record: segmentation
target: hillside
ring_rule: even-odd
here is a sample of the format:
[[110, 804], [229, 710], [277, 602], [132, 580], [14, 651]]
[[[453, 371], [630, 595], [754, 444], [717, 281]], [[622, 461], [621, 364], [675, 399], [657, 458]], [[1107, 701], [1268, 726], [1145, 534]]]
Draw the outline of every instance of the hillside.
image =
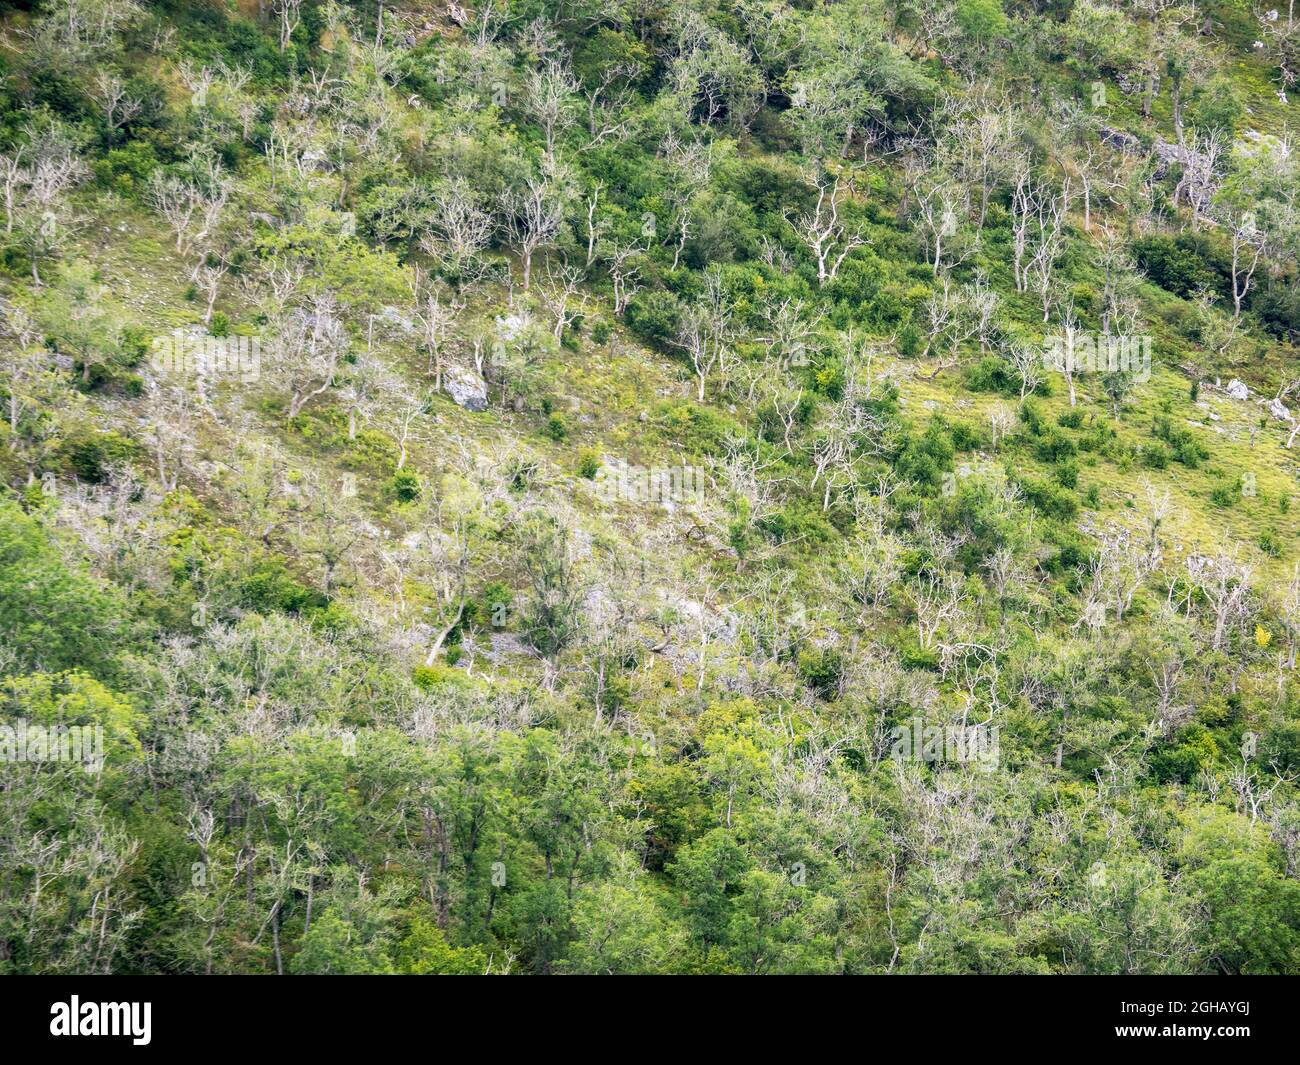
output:
[[0, 300], [0, 973], [1286, 974], [1300, 972], [1300, 277], [1300, 170], [1292, 143], [1300, 20], [1241, 0], [955, 0], [394, 3], [49, 0], [0, 4], [0, 169], [5, 205]]

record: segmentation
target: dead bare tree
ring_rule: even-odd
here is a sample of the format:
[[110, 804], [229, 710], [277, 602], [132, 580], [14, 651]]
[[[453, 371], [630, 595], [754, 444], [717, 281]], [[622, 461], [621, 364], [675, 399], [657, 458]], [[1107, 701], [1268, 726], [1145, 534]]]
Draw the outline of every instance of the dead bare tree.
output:
[[446, 364], [445, 349], [449, 330], [466, 307], [466, 300], [417, 265], [414, 277], [415, 306], [414, 316], [420, 327], [422, 343], [428, 358], [427, 371], [433, 378], [435, 392], [441, 392]]
[[524, 291], [529, 291], [533, 258], [538, 250], [549, 246], [555, 241], [567, 212], [570, 196], [568, 174], [548, 158], [537, 172], [531, 174], [505, 192], [502, 204], [506, 218], [506, 230], [521, 259]]
[[1060, 332], [1049, 338], [1049, 348], [1046, 354], [1053, 369], [1059, 370], [1066, 377], [1071, 408], [1077, 403], [1075, 375], [1082, 368], [1080, 361], [1085, 335], [1071, 295], [1066, 296], [1059, 306]]
[[1031, 194], [1026, 206], [1034, 212], [1031, 221], [1032, 252], [1026, 268], [1027, 280], [1037, 291], [1045, 323], [1049, 320], [1054, 286], [1055, 270], [1066, 243], [1064, 228], [1071, 196], [1071, 184], [1068, 177], [1063, 180], [1059, 196], [1046, 190]]
[[130, 93], [125, 83], [119, 75], [110, 71], [98, 71], [91, 81], [91, 95], [103, 110], [105, 121], [109, 129], [115, 131], [130, 123], [142, 113], [144, 105], [143, 97]]
[[204, 182], [165, 175], [155, 170], [148, 187], [148, 199], [163, 217], [175, 235], [177, 253], [188, 254], [194, 246], [214, 230], [227, 203], [230, 191], [230, 184], [223, 174], [219, 163], [213, 162], [211, 170]]
[[1253, 568], [1247, 564], [1239, 563], [1231, 554], [1222, 553], [1212, 556], [1190, 555], [1185, 564], [1189, 579], [1202, 594], [1213, 618], [1213, 629], [1210, 645], [1211, 651], [1220, 651], [1224, 646], [1230, 625], [1246, 618], [1249, 607], [1249, 579]]
[[1227, 225], [1231, 239], [1231, 277], [1234, 311], [1233, 315], [1234, 325], [1240, 321], [1243, 302], [1250, 290], [1255, 274], [1268, 246], [1267, 232], [1256, 223], [1256, 215], [1251, 211], [1235, 211], [1228, 214]]
[[697, 401], [704, 402], [707, 379], [721, 364], [732, 338], [732, 314], [729, 300], [724, 290], [721, 274], [716, 269], [705, 273], [705, 293], [698, 301], [686, 308], [681, 317], [675, 340], [676, 345], [685, 353], [690, 362], [697, 381]]
[[608, 219], [597, 219], [596, 215], [600, 194], [603, 189], [602, 185], [596, 183], [587, 199], [586, 223], [587, 237], [586, 266], [589, 270], [595, 262], [597, 257], [597, 249], [602, 235], [609, 227]]
[[291, 394], [286, 414], [289, 419], [296, 418], [311, 400], [327, 391], [333, 384], [339, 363], [349, 348], [349, 340], [345, 326], [338, 317], [333, 299], [326, 295], [316, 297], [309, 308], [293, 312], [286, 316], [278, 333], [278, 356], [273, 363], [283, 376]]
[[19, 192], [30, 182], [30, 172], [25, 164], [28, 153], [26, 145], [17, 144], [7, 153], [0, 153], [0, 182], [3, 186], [3, 194], [6, 212], [6, 233], [12, 233], [14, 228], [15, 214]]
[[962, 220], [969, 215], [968, 190], [953, 176], [944, 172], [929, 152], [907, 158], [904, 170], [904, 178], [911, 213], [917, 222], [925, 248], [927, 261], [937, 277], [943, 268], [955, 267], [964, 255], [954, 255], [954, 243], [959, 233]]
[[554, 319], [553, 334], [557, 341], [561, 339], [565, 330], [580, 316], [585, 308], [586, 297], [581, 290], [583, 270], [566, 264], [547, 263], [543, 285], [539, 286], [541, 302]]
[[587, 102], [587, 123], [589, 140], [582, 150], [589, 150], [609, 139], [620, 143], [632, 129], [632, 120], [627, 117], [627, 105], [633, 95], [631, 84], [640, 71], [636, 63], [611, 63], [600, 70], [597, 82], [582, 92]]
[[473, 192], [463, 180], [456, 179], [434, 193], [428, 219], [429, 230], [420, 236], [421, 249], [443, 262], [449, 263], [465, 280], [475, 280], [482, 268], [480, 253], [489, 245], [496, 228], [491, 215], [480, 207]]
[[580, 87], [567, 62], [562, 56], [552, 55], [545, 58], [539, 66], [530, 70], [525, 77], [524, 107], [529, 116], [542, 127], [545, 140], [545, 153], [548, 158], [554, 158], [556, 137], [574, 124], [575, 116], [576, 95]]
[[922, 648], [928, 650], [932, 648], [939, 630], [959, 617], [967, 597], [959, 580], [951, 574], [945, 572], [938, 575], [927, 573], [919, 577], [912, 585], [912, 602], [919, 641]]
[[613, 288], [613, 309], [616, 316], [621, 316], [626, 309], [630, 300], [641, 287], [639, 260], [644, 251], [635, 245], [620, 245], [610, 242], [605, 252], [605, 260]]
[[841, 217], [841, 207], [844, 198], [841, 189], [841, 177], [837, 174], [830, 183], [824, 178], [817, 183], [818, 195], [813, 209], [793, 219], [791, 223], [802, 241], [817, 261], [818, 284], [823, 285], [835, 279], [844, 261], [851, 252], [870, 243], [859, 227], [850, 227]]
[[1043, 378], [1044, 369], [1042, 352], [1030, 345], [1020, 341], [1012, 341], [1006, 349], [1006, 356], [1020, 379], [1020, 396], [1021, 400], [1037, 389]]
[[280, 25], [279, 42], [279, 48], [281, 52], [286, 50], [301, 19], [302, 0], [271, 0], [272, 9], [278, 17]]
[[694, 204], [701, 191], [708, 185], [712, 171], [712, 146], [697, 140], [684, 144], [671, 130], [660, 145], [660, 153], [674, 169], [675, 179], [666, 196], [672, 213], [671, 233], [677, 236], [672, 269], [677, 269], [691, 229]]

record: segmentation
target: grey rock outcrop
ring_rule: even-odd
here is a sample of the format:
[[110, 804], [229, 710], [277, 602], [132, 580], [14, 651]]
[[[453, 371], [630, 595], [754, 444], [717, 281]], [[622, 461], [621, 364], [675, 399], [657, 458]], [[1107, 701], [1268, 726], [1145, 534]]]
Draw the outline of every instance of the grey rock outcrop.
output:
[[463, 367], [453, 366], [445, 371], [443, 384], [444, 390], [457, 404], [473, 412], [481, 412], [487, 408], [487, 383], [476, 373]]

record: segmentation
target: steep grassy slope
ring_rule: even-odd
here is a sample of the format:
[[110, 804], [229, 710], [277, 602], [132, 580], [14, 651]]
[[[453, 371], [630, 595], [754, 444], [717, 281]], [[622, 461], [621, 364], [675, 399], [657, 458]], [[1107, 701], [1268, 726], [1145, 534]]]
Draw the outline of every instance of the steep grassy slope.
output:
[[[1243, 4], [1211, 5], [1208, 30], [1180, 9], [1020, 3], [779, 5], [385, 7], [318, 5], [59, 3], [5, 9], [4, 142], [15, 196], [4, 256], [0, 714], [8, 728], [87, 727], [103, 749], [97, 771], [33, 756], [0, 766], [0, 971], [285, 972], [1295, 972], [1300, 965], [1298, 449], [1268, 400], [1296, 406], [1295, 184], [1277, 54]], [[1152, 366], [1062, 374], [1044, 353], [1069, 331], [1146, 338]], [[1232, 235], [1260, 264], [1235, 308]], [[1133, 36], [1097, 39], [1089, 19], [1113, 19]], [[177, 336], [210, 352], [209, 365], [176, 357]]]

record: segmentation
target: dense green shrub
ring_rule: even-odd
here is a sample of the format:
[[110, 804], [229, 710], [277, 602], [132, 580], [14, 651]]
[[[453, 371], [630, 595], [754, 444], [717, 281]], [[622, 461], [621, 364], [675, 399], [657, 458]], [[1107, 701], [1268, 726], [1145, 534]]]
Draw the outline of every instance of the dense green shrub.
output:
[[1189, 298], [1201, 289], [1208, 289], [1231, 299], [1231, 269], [1230, 260], [1221, 245], [1206, 235], [1189, 230], [1176, 236], [1157, 234], [1139, 238], [1133, 242], [1133, 253], [1138, 263], [1150, 280], [1178, 296]]
[[126, 629], [125, 603], [115, 589], [87, 573], [50, 534], [39, 518], [24, 514], [14, 500], [0, 499], [0, 638], [10, 658], [10, 669], [56, 671], [78, 668], [103, 676], [111, 673], [117, 658], [126, 648], [118, 642]]
[[628, 304], [626, 319], [629, 329], [636, 335], [646, 341], [662, 348], [668, 348], [675, 342], [682, 311], [680, 302], [672, 293], [660, 290], [640, 293]]

